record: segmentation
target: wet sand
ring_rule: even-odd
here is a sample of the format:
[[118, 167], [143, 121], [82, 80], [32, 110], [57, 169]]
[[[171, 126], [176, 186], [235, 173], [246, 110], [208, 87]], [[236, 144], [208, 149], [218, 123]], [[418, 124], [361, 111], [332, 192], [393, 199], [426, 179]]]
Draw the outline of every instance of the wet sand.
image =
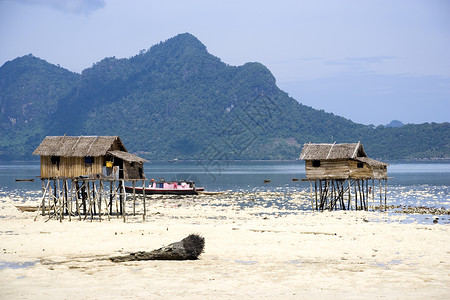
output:
[[[143, 223], [142, 216], [128, 216], [127, 223], [113, 216], [110, 220], [78, 221], [75, 217], [70, 223], [67, 219], [61, 222], [41, 216], [34, 222], [35, 213], [21, 212], [14, 207], [15, 202], [8, 197], [0, 199], [0, 299], [7, 299], [168, 299], [179, 298], [272, 299], [276, 298], [295, 299], [418, 299], [431, 298], [446, 299], [450, 293], [450, 224], [435, 224], [401, 223], [405, 216], [374, 212], [333, 212], [289, 211], [262, 204], [244, 207], [233, 204], [232, 197], [199, 196], [192, 198], [155, 198], [148, 206], [147, 220]], [[109, 262], [108, 257], [142, 250], [149, 251], [182, 239], [191, 233], [197, 233], [205, 237], [205, 251], [197, 261], [148, 261], [117, 263]], [[307, 193], [292, 197], [300, 205], [308, 201]], [[248, 195], [246, 201], [257, 201], [254, 196]]]

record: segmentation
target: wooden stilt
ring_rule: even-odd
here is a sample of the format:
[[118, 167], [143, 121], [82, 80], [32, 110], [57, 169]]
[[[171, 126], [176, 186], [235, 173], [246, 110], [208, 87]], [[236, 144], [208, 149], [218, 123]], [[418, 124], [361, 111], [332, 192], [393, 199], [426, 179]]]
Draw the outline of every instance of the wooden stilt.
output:
[[340, 191], [339, 182], [338, 180], [334, 180], [334, 209], [337, 210], [339, 204], [339, 208], [342, 209], [341, 205], [340, 204]]
[[320, 201], [319, 208], [322, 212], [324, 210], [325, 204], [325, 197], [324, 199], [325, 193], [325, 182], [324, 180], [322, 185], [322, 181], [319, 181], [320, 189]]
[[68, 215], [68, 197], [67, 184], [67, 180], [65, 177], [62, 181], [62, 193], [63, 211], [62, 216], [67, 215]]
[[320, 198], [319, 203], [319, 209], [317, 210], [323, 211], [323, 197], [322, 184], [322, 180], [320, 180], [318, 181], [319, 185], [319, 194]]
[[136, 186], [135, 188], [136, 181], [134, 180], [132, 181], [133, 193], [133, 215], [135, 215], [136, 197]]
[[42, 209], [42, 216], [46, 215], [45, 214], [45, 198], [50, 181], [49, 180], [46, 187], [45, 184], [45, 180], [46, 179], [42, 180], [43, 186], [43, 193], [42, 200], [40, 202], [40, 206], [42, 207], [39, 207], [36, 215], [34, 219], [34, 221], [36, 221], [38, 216], [40, 212], [40, 209]]
[[44, 189], [45, 182], [45, 178], [42, 182], [44, 190], [43, 197], [41, 203], [42, 201], [42, 216], [46, 215], [45, 214], [45, 196], [49, 187], [50, 183], [50, 180], [47, 180], [47, 185]]
[[[96, 215], [97, 213], [96, 202], [97, 202], [96, 200], [97, 196], [95, 190], [95, 181], [96, 180], [92, 181], [92, 187], [90, 191], [91, 191], [92, 195], [91, 200], [92, 198], [92, 207], [91, 207], [93, 211], [93, 215]], [[91, 184], [91, 182], [87, 183], [90, 184]]]
[[347, 210], [350, 210], [351, 208], [351, 181], [352, 180], [348, 179], [348, 201]]
[[366, 210], [365, 192], [364, 187], [364, 180], [359, 180], [361, 181], [360, 188], [361, 189], [360, 192], [361, 204], [362, 210]]
[[330, 180], [330, 191], [331, 189], [330, 198], [330, 210], [336, 209], [335, 208], [335, 182], [334, 180]]
[[123, 196], [121, 190], [121, 184], [122, 184], [120, 180], [118, 183], [118, 189], [117, 189], [119, 197], [119, 209], [120, 207], [119, 214], [122, 215], [123, 215]]
[[[100, 182], [101, 186], [102, 195], [106, 196], [101, 198], [105, 199], [104, 200], [105, 202], [105, 209], [108, 219], [109, 221], [110, 219], [110, 211], [108, 203], [108, 200], [111, 198], [109, 197], [105, 197], [109, 194], [106, 192], [105, 194], [105, 186], [103, 181]], [[112, 202], [110, 201], [109, 201], [110, 204]]]
[[53, 194], [54, 192], [53, 197], [54, 195], [53, 199], [55, 207], [56, 210], [57, 200], [56, 201], [57, 197], [56, 197], [57, 195], [56, 181], [54, 178], [53, 183]]
[[362, 196], [363, 208], [366, 212], [367, 210], [367, 206], [365, 186], [365, 181], [364, 179], [362, 180], [361, 181]]
[[61, 223], [63, 218], [64, 204], [64, 199], [60, 196], [62, 195], [60, 183], [60, 181], [58, 178], [57, 183], [57, 190], [58, 188], [57, 194], [57, 198], [56, 200], [59, 205], [59, 219]]
[[370, 202], [371, 191], [369, 179], [366, 179], [366, 198], [368, 210], [370, 210], [371, 205]]
[[337, 200], [339, 204], [339, 209], [344, 209], [345, 211], [345, 207], [343, 207], [342, 194], [341, 189], [342, 191], [341, 187], [341, 183], [338, 179], [336, 182], [337, 192], [338, 197]]
[[98, 208], [98, 213], [100, 223], [102, 221], [101, 217], [102, 215], [101, 206], [102, 200], [101, 185], [102, 181], [100, 180], [98, 184], [98, 190], [96, 187], [95, 180], [94, 183], [94, 192], [96, 195], [97, 204]]
[[75, 180], [76, 198], [76, 210], [79, 220], [81, 220], [81, 215], [79, 203], [80, 195], [80, 189], [78, 180]]
[[110, 190], [110, 194], [109, 192], [110, 197], [109, 206], [109, 211], [111, 215], [113, 213], [112, 209], [113, 203], [113, 182], [111, 181], [109, 182]]
[[321, 196], [321, 208], [320, 206], [321, 211], [325, 210], [325, 209], [329, 208], [328, 195], [328, 190], [329, 192], [328, 185], [328, 180], [324, 180], [322, 187]]
[[375, 186], [374, 179], [372, 179], [372, 197], [373, 209], [375, 212]]
[[359, 182], [359, 178], [358, 180], [357, 178], [356, 183], [358, 186], [358, 193], [359, 205], [359, 209], [362, 210], [363, 210], [363, 207], [361, 193], [361, 184]]
[[86, 215], [87, 215], [87, 209], [86, 202], [87, 198], [86, 191], [86, 181], [82, 181], [81, 194], [82, 196], [81, 200], [82, 198], [83, 214]]
[[345, 187], [345, 181], [343, 180], [339, 180], [338, 182], [337, 180], [338, 191], [338, 195], [340, 207], [340, 209], [346, 210], [344, 198], [345, 190], [344, 185]]
[[380, 204], [380, 213], [382, 210], [382, 195], [381, 184], [381, 180], [379, 180], [379, 188]]
[[[120, 210], [120, 214], [122, 211], [121, 203], [121, 199], [120, 198], [118, 203], [117, 193], [120, 186], [120, 182], [117, 184], [119, 185], [116, 189], [116, 182], [114, 179], [113, 183], [114, 187], [114, 194], [116, 209], [116, 215], [118, 219], [119, 217], [119, 208]], [[120, 204], [120, 208], [119, 207], [119, 202]]]
[[334, 209], [337, 210], [338, 208], [338, 203], [340, 206], [340, 202], [339, 195], [340, 197], [339, 189], [339, 185], [337, 180], [333, 180], [334, 196], [333, 195], [334, 201]]
[[[91, 223], [93, 220], [93, 205], [91, 195], [90, 186], [89, 181], [86, 181], [87, 185], [87, 196], [89, 203], [88, 209], [90, 217], [91, 217]], [[86, 214], [84, 219], [86, 219], [88, 215]]]
[[334, 180], [334, 207], [336, 211], [338, 209], [338, 205], [342, 208], [340, 205], [340, 189], [338, 180]]
[[317, 212], [318, 210], [318, 200], [317, 185], [317, 180], [314, 181], [315, 187], [315, 206]]
[[[50, 211], [52, 208], [53, 207], [54, 210], [55, 208], [54, 204], [52, 205], [53, 195], [52, 186], [50, 185], [48, 189], [49, 190], [48, 195], [48, 204], [49, 208], [48, 213], [50, 216]], [[56, 210], [53, 212], [56, 213]]]
[[65, 204], [65, 214], [69, 215], [68, 195], [68, 186], [67, 179], [66, 177], [63, 181], [64, 200]]
[[363, 197], [363, 193], [362, 193], [360, 180], [358, 178], [357, 182], [358, 186], [359, 200], [359, 202], [360, 210], [364, 210]]
[[77, 179], [76, 181], [76, 199], [77, 211], [78, 219], [81, 220], [81, 216], [82, 212], [81, 210], [82, 206], [82, 201], [83, 195], [82, 190], [83, 184], [80, 185], [80, 183]]
[[145, 179], [142, 180], [143, 184], [143, 221], [145, 221], [146, 217], [146, 198], [145, 183]]
[[120, 185], [120, 193], [121, 197], [123, 195], [122, 205], [122, 209], [123, 221], [126, 222], [126, 200], [125, 185], [124, 180], [121, 180]]
[[387, 179], [384, 180], [385, 186], [385, 191], [384, 206], [384, 210], [387, 211]]
[[72, 198], [73, 200], [73, 195], [74, 183], [72, 179], [70, 185], [69, 203], [69, 221], [71, 221], [71, 217], [73, 212], [72, 209], [73, 207], [72, 202], [73, 204]]

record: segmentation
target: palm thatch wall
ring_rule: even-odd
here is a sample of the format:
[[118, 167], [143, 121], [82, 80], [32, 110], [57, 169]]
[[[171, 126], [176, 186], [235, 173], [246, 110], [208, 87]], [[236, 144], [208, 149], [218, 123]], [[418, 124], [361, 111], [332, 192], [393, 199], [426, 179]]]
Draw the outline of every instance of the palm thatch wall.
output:
[[[123, 179], [144, 179], [143, 164], [145, 160], [127, 152], [127, 150], [118, 136], [47, 136], [35, 150], [32, 155], [41, 155], [41, 179], [66, 177], [71, 178], [82, 176], [113, 176]], [[112, 170], [119, 170], [119, 174], [113, 174]]]
[[363, 148], [363, 144], [359, 143], [335, 144], [305, 144], [299, 159], [305, 160], [306, 177], [311, 180], [330, 179], [387, 179], [387, 168], [388, 164], [368, 158]]

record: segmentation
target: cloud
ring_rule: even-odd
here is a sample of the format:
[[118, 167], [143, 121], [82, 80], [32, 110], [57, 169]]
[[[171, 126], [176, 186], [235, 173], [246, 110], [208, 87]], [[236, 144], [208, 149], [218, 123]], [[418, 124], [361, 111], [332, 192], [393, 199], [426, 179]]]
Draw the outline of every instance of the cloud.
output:
[[81, 14], [88, 14], [93, 12], [99, 9], [102, 9], [105, 5], [105, 0], [18, 0], [20, 2], [27, 5], [32, 5], [47, 6], [52, 8], [58, 10], [62, 11], [66, 13]]
[[398, 59], [398, 57], [392, 56], [371, 56], [369, 57], [348, 57], [343, 59], [335, 60], [327, 60], [325, 63], [329, 65], [349, 65], [347, 66], [366, 64], [376, 64], [383, 63], [389, 60], [393, 60]]
[[350, 61], [358, 62], [371, 63], [381, 63], [387, 60], [397, 59], [399, 57], [393, 56], [372, 56], [370, 57], [352, 57], [346, 58]]

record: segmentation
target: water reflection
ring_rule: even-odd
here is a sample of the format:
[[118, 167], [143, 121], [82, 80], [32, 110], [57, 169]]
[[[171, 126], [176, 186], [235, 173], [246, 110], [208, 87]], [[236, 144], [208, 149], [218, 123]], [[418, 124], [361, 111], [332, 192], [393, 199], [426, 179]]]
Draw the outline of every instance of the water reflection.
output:
[[[152, 162], [144, 164], [147, 179], [155, 178], [178, 179], [195, 179], [197, 186], [204, 186], [207, 191], [229, 191], [234, 197], [225, 197], [223, 201], [219, 201], [220, 205], [226, 205], [231, 202], [241, 208], [253, 206], [257, 204], [284, 210], [300, 210], [309, 209], [310, 196], [309, 191], [309, 183], [294, 179], [305, 178], [304, 162], [300, 161], [238, 161], [226, 162], [226, 168], [213, 172], [212, 176], [196, 161], [175, 163], [161, 162]], [[388, 205], [443, 207], [450, 209], [450, 163], [392, 163], [388, 168], [389, 176], [393, 177], [388, 184]], [[0, 163], [0, 197], [9, 197], [15, 202], [23, 203], [40, 197], [41, 182], [38, 178], [40, 170], [39, 161], [33, 162], [14, 162]], [[16, 178], [22, 179], [36, 178], [35, 182], [15, 182]]]

